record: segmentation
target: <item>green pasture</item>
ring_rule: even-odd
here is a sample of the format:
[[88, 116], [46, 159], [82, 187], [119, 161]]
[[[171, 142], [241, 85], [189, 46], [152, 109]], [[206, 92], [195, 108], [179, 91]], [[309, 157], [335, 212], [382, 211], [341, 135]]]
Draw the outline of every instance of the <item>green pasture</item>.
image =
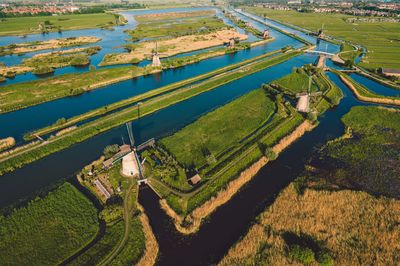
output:
[[264, 90], [260, 89], [248, 94], [212, 112], [207, 114], [173, 135], [165, 138], [161, 140], [161, 144], [165, 146], [177, 159], [180, 162], [185, 165], [193, 165], [200, 167], [211, 160], [215, 160], [224, 151], [229, 149], [233, 146], [238, 144], [241, 140], [250, 134], [264, 123], [275, 112], [275, 105], [267, 96]]
[[91, 202], [73, 186], [69, 183], [65, 183], [60, 187], [43, 198], [38, 198], [32, 201], [25, 207], [15, 210], [8, 216], [0, 216], [0, 260], [2, 265], [57, 265], [87, 244], [95, 237], [99, 227], [97, 215], [97, 210]]
[[28, 34], [41, 32], [39, 30], [39, 24], [44, 22], [48, 20], [57, 31], [58, 26], [65, 30], [75, 30], [80, 29], [102, 27], [102, 26], [115, 24], [115, 18], [113, 14], [107, 13], [100, 13], [96, 14], [77, 14], [71, 15], [49, 16], [20, 17], [16, 18], [4, 18], [0, 20], [0, 35], [9, 35]]
[[330, 14], [302, 13], [294, 11], [285, 11], [254, 7], [248, 7], [246, 9], [259, 15], [264, 16], [301, 27], [310, 30], [315, 31], [319, 30], [323, 25], [326, 34], [355, 44], [359, 44], [366, 47], [368, 52], [359, 64], [364, 67], [370, 69], [375, 69], [380, 67], [391, 68], [400, 68], [400, 23], [390, 22], [357, 22], [351, 23], [346, 20], [354, 16], [339, 14]]

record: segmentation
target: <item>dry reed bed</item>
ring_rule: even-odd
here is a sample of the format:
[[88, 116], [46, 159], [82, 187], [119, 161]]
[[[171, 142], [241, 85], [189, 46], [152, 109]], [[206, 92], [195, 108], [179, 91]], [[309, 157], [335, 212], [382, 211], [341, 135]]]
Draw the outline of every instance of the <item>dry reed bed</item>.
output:
[[303, 195], [297, 195], [293, 185], [289, 185], [278, 197], [274, 203], [261, 215], [259, 220], [239, 242], [231, 249], [220, 263], [220, 265], [244, 264], [254, 259], [262, 243], [267, 243], [269, 247], [265, 257], [276, 264], [284, 264], [291, 263], [290, 259], [286, 257], [286, 245], [280, 234], [286, 232], [302, 233], [308, 235], [325, 246], [334, 259], [336, 265], [398, 265], [399, 260], [400, 240], [400, 201], [383, 197], [377, 198], [364, 192], [346, 190], [333, 192], [307, 189]]
[[[213, 212], [220, 206], [229, 201], [240, 189], [244, 185], [252, 179], [258, 172], [258, 171], [268, 163], [268, 159], [264, 156], [245, 170], [235, 179], [228, 184], [227, 187], [202, 205], [198, 207], [190, 214], [185, 217], [177, 214], [168, 204], [165, 199], [160, 200], [160, 206], [173, 221], [175, 226], [178, 231], [184, 234], [191, 234], [197, 232], [201, 226], [201, 221]], [[279, 141], [280, 142], [273, 147], [274, 152], [278, 154], [306, 133], [314, 128], [313, 124], [307, 120], [301, 124], [291, 133]], [[185, 221], [190, 223], [189, 227], [182, 225]]]
[[146, 240], [145, 245], [146, 245], [145, 252], [137, 264], [137, 266], [150, 266], [155, 265], [157, 258], [159, 250], [159, 247], [156, 239], [153, 233], [147, 216], [144, 211], [143, 207], [138, 203], [138, 207], [141, 211], [139, 218], [142, 224], [143, 230], [145, 237]]

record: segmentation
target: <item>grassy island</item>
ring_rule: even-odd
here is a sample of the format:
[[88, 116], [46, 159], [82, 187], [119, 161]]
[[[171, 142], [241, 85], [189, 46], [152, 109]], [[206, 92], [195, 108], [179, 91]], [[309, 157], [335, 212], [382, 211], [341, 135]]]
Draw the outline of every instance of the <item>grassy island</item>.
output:
[[0, 216], [0, 237], [2, 240], [0, 244], [0, 258], [3, 263], [9, 265], [52, 265], [59, 264], [91, 241], [97, 235], [99, 223], [97, 217], [97, 211], [93, 204], [71, 184], [66, 183], [43, 198], [38, 198], [32, 201], [25, 207], [19, 209], [13, 210], [11, 214], [6, 216]]
[[[160, 57], [167, 57], [182, 53], [194, 51], [216, 46], [227, 44], [232, 37], [238, 40], [244, 40], [248, 36], [240, 34], [223, 23], [223, 21], [217, 18], [214, 11], [206, 11], [180, 12], [141, 15], [134, 18], [140, 23], [134, 30], [126, 31], [135, 40], [146, 39], [140, 42], [126, 45], [128, 53], [112, 54], [106, 55], [100, 65], [108, 65], [130, 63], [136, 63], [141, 61], [146, 58], [151, 58], [151, 54], [155, 48], [155, 41], [157, 41]], [[179, 18], [179, 21], [174, 20], [175, 17]]]
[[399, 157], [393, 154], [398, 154], [400, 139], [400, 113], [396, 110], [377, 107], [354, 107], [341, 119], [348, 128], [343, 137], [327, 143], [321, 150], [316, 153], [304, 174], [281, 192], [273, 204], [262, 213], [249, 231], [227, 254], [219, 265], [257, 265], [265, 263], [284, 264], [298, 263], [303, 264], [313, 264], [317, 263], [325, 265], [374, 264], [395, 265], [399, 258], [397, 252], [400, 235], [395, 222], [400, 213], [399, 174]]
[[37, 41], [33, 42], [25, 43], [12, 44], [4, 46], [0, 46], [0, 56], [15, 54], [22, 54], [42, 50], [47, 50], [61, 48], [66, 47], [81, 46], [89, 44], [96, 43], [102, 39], [96, 37], [90, 36], [81, 36], [79, 37], [72, 37], [56, 39], [53, 39], [45, 41]]

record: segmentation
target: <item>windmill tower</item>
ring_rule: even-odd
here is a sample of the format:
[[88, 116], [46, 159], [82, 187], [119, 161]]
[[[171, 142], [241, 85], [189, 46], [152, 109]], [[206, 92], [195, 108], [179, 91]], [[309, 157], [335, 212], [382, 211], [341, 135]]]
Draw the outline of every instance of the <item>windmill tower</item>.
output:
[[266, 28], [263, 33], [263, 39], [267, 39], [270, 37], [269, 33], [270, 34], [269, 30], [270, 29]]
[[234, 48], [236, 43], [236, 42], [235, 38], [230, 38], [228, 44], [228, 48]]
[[321, 91], [311, 93], [311, 90], [312, 76], [309, 76], [309, 82], [307, 91], [305, 92], [300, 93], [296, 94], [296, 97], [300, 99], [298, 101], [296, 107], [296, 108], [299, 112], [308, 113], [310, 112], [310, 101], [312, 97], [315, 97], [323, 94], [322, 93]]
[[324, 24], [322, 24], [322, 26], [320, 30], [318, 32], [318, 37], [317, 35], [318, 39], [323, 39], [325, 37], [324, 32]]
[[146, 54], [146, 56], [151, 56], [152, 58], [152, 64], [150, 64], [154, 67], [161, 67], [161, 63], [160, 58], [161, 55], [165, 55], [163, 54], [158, 53], [158, 44], [156, 41], [155, 46], [155, 48], [151, 54]]

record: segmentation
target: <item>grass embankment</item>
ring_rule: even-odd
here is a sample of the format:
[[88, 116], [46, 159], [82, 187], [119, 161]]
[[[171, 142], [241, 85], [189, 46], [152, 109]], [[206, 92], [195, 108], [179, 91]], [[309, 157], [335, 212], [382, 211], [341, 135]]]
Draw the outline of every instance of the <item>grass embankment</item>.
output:
[[108, 13], [100, 13], [96, 14], [78, 14], [70, 15], [48, 16], [21, 17], [15, 18], [7, 18], [3, 19], [0, 23], [0, 35], [7, 35], [30, 34], [43, 32], [39, 25], [44, 23], [45, 21], [49, 21], [51, 27], [50, 31], [67, 30], [72, 30], [101, 27], [107, 25], [115, 25], [115, 15]]
[[62, 123], [56, 122], [52, 125], [39, 129], [27, 134], [24, 138], [26, 140], [31, 140], [35, 138], [35, 135], [45, 135], [61, 129], [70, 127], [74, 125], [79, 122], [101, 115], [105, 114], [141, 101], [169, 92], [196, 82], [201, 81], [234, 69], [259, 60], [263, 59], [281, 52], [281, 50], [277, 50], [272, 52], [261, 55], [235, 64], [229, 65], [201, 75], [181, 81], [173, 83], [157, 89], [152, 90], [148, 92], [111, 104], [68, 119], [62, 120]]
[[113, 68], [103, 69], [77, 74], [66, 74], [55, 77], [14, 84], [3, 87], [0, 93], [0, 113], [10, 112], [45, 102], [65, 97], [77, 95], [110, 84], [151, 73], [160, 70], [150, 67], [139, 68], [137, 67], [122, 67], [118, 68]]
[[95, 43], [102, 39], [96, 37], [90, 36], [80, 36], [78, 37], [73, 37], [54, 39], [43, 41], [37, 41], [25, 43], [10, 44], [5, 46], [0, 46], [0, 56], [15, 54], [22, 54], [37, 51], [54, 49], [66, 47], [80, 46]]
[[376, 69], [381, 67], [392, 68], [400, 68], [400, 51], [399, 40], [394, 37], [400, 31], [400, 27], [399, 23], [393, 22], [383, 22], [369, 21], [371, 17], [365, 17], [366, 21], [361, 18], [340, 14], [325, 14], [290, 11], [273, 10], [265, 8], [251, 7], [246, 8], [246, 9], [259, 15], [269, 17], [280, 21], [285, 22], [316, 32], [324, 25], [324, 30], [326, 34], [349, 42], [355, 44], [359, 44], [367, 48], [367, 55], [361, 61], [359, 65], [368, 69]]
[[367, 102], [384, 104], [395, 105], [400, 105], [400, 98], [398, 97], [387, 96], [379, 95], [367, 89], [367, 88], [356, 82], [350, 77], [347, 75], [337, 71], [332, 71], [337, 74], [343, 82], [353, 93], [359, 100]]
[[[11, 171], [28, 163], [35, 161], [48, 155], [66, 148], [76, 143], [80, 142], [100, 133], [137, 118], [136, 105], [125, 109], [116, 113], [110, 114], [88, 123], [71, 132], [53, 138], [36, 146], [30, 147], [25, 150], [19, 151], [1, 159], [0, 160], [0, 173]], [[217, 87], [277, 64], [281, 63], [294, 56], [301, 54], [297, 49], [272, 58], [254, 62], [236, 70], [214, 78], [206, 83], [200, 84], [182, 89], [147, 101], [141, 105], [141, 116], [147, 115], [161, 109], [185, 100], [202, 93], [216, 88]]]
[[399, 160], [398, 156], [400, 132], [400, 113], [396, 110], [377, 107], [354, 107], [341, 119], [349, 129], [344, 136], [328, 143], [314, 155], [304, 174], [281, 192], [273, 204], [257, 219], [257, 223], [249, 231], [227, 254], [219, 265], [235, 265], [268, 263], [283, 264], [297, 263], [308, 264], [318, 262], [325, 265], [363, 265], [372, 264], [395, 265], [399, 259], [397, 250], [400, 237], [397, 219], [400, 215], [399, 172]]
[[0, 237], [2, 240], [0, 244], [0, 256], [2, 264], [11, 265], [53, 265], [58, 264], [88, 243], [95, 237], [98, 230], [97, 210], [89, 200], [74, 187], [70, 183], [66, 183], [43, 198], [39, 198], [32, 201], [25, 207], [15, 210], [8, 216], [0, 216]]

